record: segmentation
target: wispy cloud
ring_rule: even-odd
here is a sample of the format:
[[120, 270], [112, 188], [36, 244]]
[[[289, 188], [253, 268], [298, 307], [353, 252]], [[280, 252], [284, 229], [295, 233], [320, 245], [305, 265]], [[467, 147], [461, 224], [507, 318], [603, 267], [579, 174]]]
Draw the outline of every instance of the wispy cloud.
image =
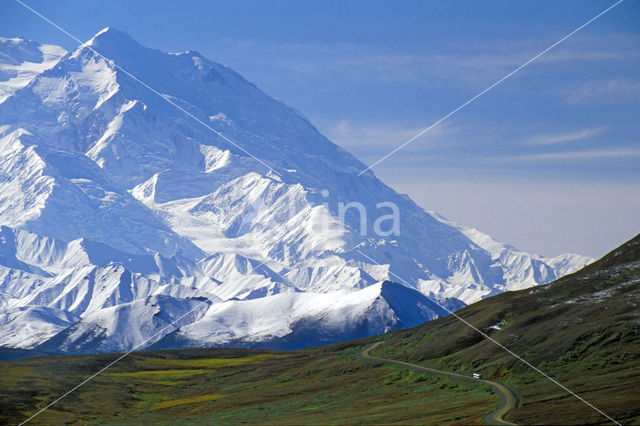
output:
[[540, 62], [580, 61], [619, 60], [624, 60], [637, 59], [640, 55], [638, 48], [640, 44], [640, 36], [633, 34], [614, 33], [605, 35], [601, 34], [595, 35], [583, 33], [572, 38], [569, 43], [550, 52], [546, 55], [540, 58]]
[[585, 82], [573, 85], [566, 92], [566, 102], [572, 104], [607, 103], [620, 103], [638, 101], [640, 96], [640, 80], [622, 79], [611, 79], [609, 80], [600, 80]]
[[526, 141], [525, 144], [536, 145], [547, 145], [558, 144], [577, 141], [590, 138], [591, 137], [602, 133], [606, 129], [602, 127], [601, 128], [597, 128], [578, 130], [572, 132], [556, 133], [538, 135]]
[[508, 161], [518, 160], [531, 161], [575, 160], [585, 160], [611, 158], [619, 158], [640, 157], [640, 148], [615, 148], [611, 149], [602, 149], [580, 150], [548, 153], [530, 154], [526, 154], [514, 156], [495, 157], [494, 159], [501, 161], [507, 160]]
[[[515, 68], [547, 46], [556, 35], [531, 39], [497, 41], [467, 41], [463, 43], [435, 43], [404, 51], [384, 46], [349, 43], [303, 43], [273, 44], [255, 40], [248, 41], [226, 40], [225, 45], [233, 44], [238, 57], [234, 62], [261, 61], [260, 68], [269, 67], [290, 73], [311, 76], [338, 74], [342, 77], [367, 82], [407, 82], [426, 85], [434, 84], [434, 79], [469, 83], [474, 85], [483, 83]], [[537, 60], [536, 64], [546, 67], [558, 62], [627, 60], [640, 57], [637, 47], [640, 42], [640, 36], [615, 34], [605, 37], [577, 36], [571, 39], [571, 43], [557, 48]]]
[[[398, 124], [368, 124], [355, 123], [346, 119], [340, 121], [326, 131], [327, 137], [339, 145], [348, 149], [369, 150], [374, 150], [382, 148], [387, 149], [394, 147], [417, 134], [423, 128], [411, 127], [404, 127]], [[434, 129], [429, 134], [424, 136], [424, 140], [422, 144], [416, 144], [415, 149], [421, 151], [430, 146], [439, 145], [445, 142], [446, 138], [452, 135], [456, 130], [450, 126], [444, 125]]]

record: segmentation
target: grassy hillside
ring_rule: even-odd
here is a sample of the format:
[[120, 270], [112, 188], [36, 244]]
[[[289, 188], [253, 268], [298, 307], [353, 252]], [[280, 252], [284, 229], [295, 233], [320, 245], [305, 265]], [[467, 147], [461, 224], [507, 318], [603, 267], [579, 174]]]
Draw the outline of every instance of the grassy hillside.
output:
[[[517, 423], [592, 423], [607, 422], [601, 415], [451, 316], [410, 329], [341, 344], [293, 352], [228, 349], [205, 349], [137, 352], [128, 356], [34, 419], [34, 423], [90, 422], [118, 424], [148, 422], [174, 423], [178, 419], [196, 424], [205, 422], [314, 423], [478, 423], [499, 404], [496, 396], [482, 383], [458, 381], [400, 367], [359, 359], [358, 352], [368, 343], [385, 340], [373, 354], [461, 373], [482, 372], [485, 377], [502, 381], [517, 393], [522, 405], [507, 417]], [[546, 286], [496, 296], [467, 307], [456, 313], [622, 423], [640, 423], [640, 400], [637, 388], [640, 378], [640, 236], [581, 271]], [[40, 356], [0, 362], [0, 424], [17, 424], [118, 357], [114, 354], [75, 356]]]
[[[637, 388], [640, 377], [640, 235], [582, 270], [548, 285], [500, 295], [478, 302], [455, 313], [475, 326], [621, 423], [640, 423], [640, 395]], [[412, 329], [400, 331], [387, 337], [385, 344], [377, 351], [378, 355], [413, 361], [422, 364], [460, 372], [481, 371], [485, 377], [498, 379], [511, 387], [521, 399], [521, 406], [509, 418], [518, 423], [594, 423], [606, 421], [604, 417], [523, 363], [452, 316], [448, 316]]]

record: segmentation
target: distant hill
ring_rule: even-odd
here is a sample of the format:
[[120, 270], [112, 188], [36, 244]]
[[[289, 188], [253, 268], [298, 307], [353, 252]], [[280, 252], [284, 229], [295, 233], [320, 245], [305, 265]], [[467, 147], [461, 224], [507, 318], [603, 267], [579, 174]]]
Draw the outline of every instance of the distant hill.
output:
[[5, 361], [12, 360], [41, 355], [47, 355], [43, 352], [40, 352], [32, 350], [17, 349], [0, 347], [0, 361]]

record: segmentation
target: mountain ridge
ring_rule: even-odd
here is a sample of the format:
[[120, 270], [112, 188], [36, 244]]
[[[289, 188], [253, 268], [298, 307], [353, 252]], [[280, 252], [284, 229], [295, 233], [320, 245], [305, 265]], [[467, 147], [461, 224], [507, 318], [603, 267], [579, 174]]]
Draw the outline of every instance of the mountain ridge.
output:
[[[15, 347], [35, 347], [71, 327], [87, 330], [104, 328], [105, 318], [126, 315], [132, 303], [155, 325], [149, 300], [158, 295], [157, 305], [170, 311], [194, 298], [206, 297], [212, 318], [224, 303], [245, 306], [270, 305], [275, 310], [281, 298], [291, 298], [307, 308], [301, 320], [313, 322], [314, 300], [329, 295], [337, 300], [362, 297], [354, 317], [344, 314], [345, 327], [354, 329], [363, 318], [374, 323], [411, 313], [421, 294], [454, 307], [494, 294], [547, 282], [586, 264], [591, 260], [574, 254], [548, 259], [518, 251], [488, 238], [426, 211], [379, 181], [371, 171], [356, 177], [364, 164], [328, 140], [298, 111], [265, 94], [229, 68], [210, 61], [193, 51], [171, 54], [144, 47], [121, 31], [107, 28], [33, 77], [0, 102], [0, 222], [16, 235], [17, 246], [4, 245], [5, 261], [1, 266], [0, 309], [4, 312], [0, 330], [12, 330], [8, 341]], [[399, 275], [416, 294], [415, 300], [394, 308], [372, 309], [375, 299], [365, 296], [367, 288], [392, 280]], [[142, 340], [125, 338], [128, 333], [142, 337], [141, 325], [115, 318], [106, 332], [126, 350]], [[48, 313], [37, 317], [40, 331], [51, 321], [49, 336], [34, 338], [13, 325], [29, 311]], [[240, 330], [227, 329], [218, 340], [202, 340], [200, 344], [217, 345], [249, 334], [257, 315]], [[184, 333], [184, 340], [201, 319], [192, 318], [194, 322], [164, 333]], [[66, 341], [67, 347], [100, 347], [87, 333], [88, 342]], [[166, 98], [191, 114], [208, 126], [204, 126], [167, 102]], [[131, 74], [155, 88], [161, 97], [141, 85]], [[286, 319], [276, 329], [294, 333]], [[400, 221], [387, 226], [396, 210]], [[422, 319], [429, 320], [433, 311], [424, 312]]]
[[[640, 298], [640, 234], [592, 264], [547, 285], [497, 295], [460, 309], [456, 314], [567, 388], [562, 388], [452, 315], [410, 328], [324, 346], [295, 351], [272, 351], [232, 348], [209, 348], [165, 350], [157, 346], [123, 356], [117, 353], [76, 356], [51, 356], [39, 351], [1, 350], [0, 355], [6, 359], [26, 358], [0, 363], [3, 396], [0, 400], [0, 417], [10, 423], [32, 415], [106, 365], [110, 368], [92, 379], [94, 384], [76, 389], [73, 397], [60, 400], [54, 409], [41, 412], [40, 421], [54, 423], [71, 418], [109, 423], [114, 421], [163, 422], [189, 421], [199, 423], [222, 418], [229, 422], [270, 423], [294, 422], [304, 424], [317, 422], [348, 423], [482, 423], [497, 419], [486, 416], [498, 406], [497, 395], [487, 385], [487, 380], [508, 390], [511, 400], [501, 422], [524, 424], [600, 424], [612, 419], [622, 424], [634, 424], [640, 417], [637, 395], [640, 332], [637, 303]], [[177, 341], [168, 346], [189, 346], [190, 342]], [[388, 283], [395, 296], [398, 284]], [[96, 402], [88, 405], [77, 404], [77, 400]], [[481, 373], [482, 380], [473, 379], [472, 373]]]

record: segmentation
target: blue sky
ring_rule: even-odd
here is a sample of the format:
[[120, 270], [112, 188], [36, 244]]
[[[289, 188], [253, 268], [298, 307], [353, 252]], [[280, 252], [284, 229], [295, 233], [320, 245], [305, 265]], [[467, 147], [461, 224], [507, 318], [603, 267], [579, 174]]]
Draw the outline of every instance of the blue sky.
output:
[[[197, 50], [210, 59], [229, 65], [270, 94], [303, 112], [324, 134], [369, 164], [608, 7], [613, 1], [384, 1], [245, 1], [225, 2], [203, 1], [55, 1], [25, 0], [29, 4], [84, 41], [107, 25], [126, 31], [143, 44], [167, 51]], [[640, 231], [640, 1], [628, 0], [445, 122], [374, 168], [374, 172], [391, 186], [410, 195], [427, 210], [436, 210], [453, 220], [476, 227], [522, 249], [550, 255], [571, 251], [597, 257]], [[0, 0], [0, 36], [24, 37], [73, 49], [73, 41], [11, 0]]]

